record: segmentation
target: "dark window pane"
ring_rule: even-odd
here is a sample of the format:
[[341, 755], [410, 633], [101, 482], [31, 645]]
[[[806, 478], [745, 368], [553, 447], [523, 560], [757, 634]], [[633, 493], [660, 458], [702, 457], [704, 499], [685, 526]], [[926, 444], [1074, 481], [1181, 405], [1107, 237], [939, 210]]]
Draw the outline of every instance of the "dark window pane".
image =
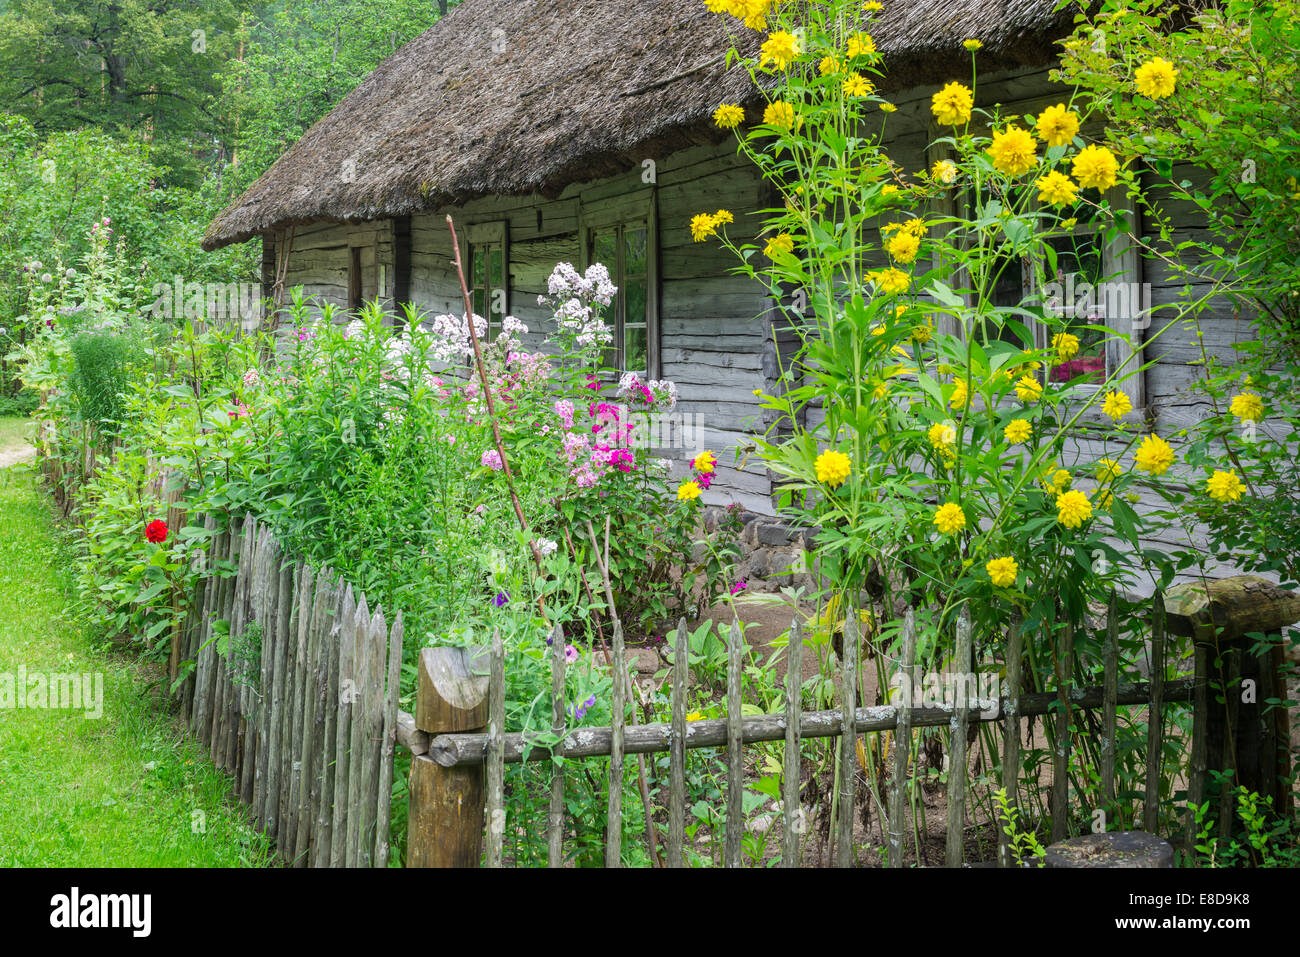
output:
[[645, 274], [647, 267], [647, 229], [642, 224], [627, 228], [624, 233], [625, 270], [626, 276], [639, 276]]
[[1103, 270], [1101, 239], [1095, 232], [1055, 238], [1049, 241], [1056, 254], [1056, 272], [1046, 276], [1046, 310], [1064, 319], [1066, 330], [1080, 339], [1079, 353], [1067, 361], [1053, 366], [1050, 377], [1054, 381], [1071, 381], [1087, 375], [1086, 381], [1099, 381], [1105, 370], [1105, 334], [1102, 329], [1091, 329], [1086, 326], [1105, 326], [1108, 309], [1120, 312], [1129, 306], [1121, 297], [1128, 291], [1125, 283], [1109, 284]]
[[500, 247], [494, 246], [490, 248], [489, 257], [489, 284], [495, 288], [499, 288], [503, 285], [502, 270], [502, 251]]
[[617, 245], [616, 234], [612, 232], [596, 233], [593, 243], [591, 259], [593, 263], [601, 263], [607, 266], [612, 276], [617, 273]]
[[646, 320], [646, 282], [643, 278], [627, 282], [623, 290], [626, 300], [625, 323], [630, 324], [644, 324]]
[[486, 317], [487, 311], [485, 307], [484, 290], [480, 288], [473, 289], [473, 308], [475, 314]]
[[474, 246], [471, 251], [471, 266], [472, 284], [478, 286], [482, 286], [486, 285], [486, 263], [483, 248], [478, 246]]

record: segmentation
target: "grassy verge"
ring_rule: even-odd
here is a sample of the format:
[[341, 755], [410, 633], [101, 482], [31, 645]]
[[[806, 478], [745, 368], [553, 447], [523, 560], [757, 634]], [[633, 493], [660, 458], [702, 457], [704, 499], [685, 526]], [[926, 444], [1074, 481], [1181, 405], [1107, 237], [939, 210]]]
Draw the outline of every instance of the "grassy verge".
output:
[[[271, 862], [265, 839], [251, 828], [230, 792], [230, 780], [214, 768], [183, 733], [174, 712], [159, 699], [161, 669], [122, 653], [97, 646], [73, 615], [69, 575], [72, 558], [55, 527], [47, 500], [29, 472], [21, 468], [0, 470], [0, 866], [260, 866]], [[85, 709], [18, 708], [3, 700], [5, 677], [18, 675], [20, 667], [31, 673], [102, 674], [102, 716], [87, 719]], [[17, 419], [0, 419], [0, 448], [21, 434]]]

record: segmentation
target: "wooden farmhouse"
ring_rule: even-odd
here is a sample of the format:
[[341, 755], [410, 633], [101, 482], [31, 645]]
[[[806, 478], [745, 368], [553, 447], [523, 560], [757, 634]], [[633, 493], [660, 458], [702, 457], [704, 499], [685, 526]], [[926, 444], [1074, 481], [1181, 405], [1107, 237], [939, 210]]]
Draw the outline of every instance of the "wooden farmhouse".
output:
[[[769, 428], [754, 392], [779, 390], [782, 352], [791, 348], [787, 308], [750, 279], [733, 275], [735, 257], [716, 243], [693, 243], [688, 224], [693, 214], [725, 207], [736, 215], [728, 233], [740, 243], [758, 238], [774, 195], [710, 116], [722, 100], [747, 105], [747, 122], [758, 122], [763, 104], [745, 71], [724, 69], [732, 19], [708, 12], [702, 0], [537, 0], [467, 0], [387, 60], [209, 226], [204, 248], [261, 238], [266, 289], [278, 280], [322, 301], [353, 308], [365, 300], [414, 304], [429, 314], [463, 313], [445, 215], [454, 216], [471, 269], [477, 310], [495, 321], [511, 313], [539, 334], [550, 315], [537, 301], [556, 262], [605, 262], [620, 290], [613, 321], [619, 367], [677, 382], [690, 446], [666, 453], [684, 461], [706, 447], [718, 453], [719, 473], [705, 500], [772, 515], [774, 478], [750, 449], [753, 435]], [[874, 33], [887, 70], [882, 86], [899, 110], [887, 118], [887, 152], [913, 178], [943, 156], [926, 147], [936, 135], [929, 99], [948, 80], [970, 81], [970, 60], [961, 40], [979, 37], [977, 104], [1016, 114], [1034, 113], [1069, 96], [1049, 79], [1058, 39], [1071, 31], [1069, 15], [1055, 12], [1056, 0], [893, 0]], [[1078, 275], [1121, 276], [1150, 292], [1101, 304], [1107, 321], [1126, 333], [1150, 310], [1155, 329], [1164, 306], [1181, 294], [1166, 268], [1143, 258], [1130, 237], [1106, 243], [1083, 223], [1060, 252]], [[1194, 332], [1179, 327], [1152, 342], [1142, 358], [1159, 360], [1130, 384], [1135, 419], [1166, 433], [1196, 414], [1186, 395], [1201, 350]], [[1233, 341], [1253, 334], [1226, 306], [1202, 318], [1205, 346], [1227, 356]], [[1119, 344], [1097, 340], [1081, 357], [1101, 367], [1123, 360]], [[1032, 270], [1009, 270], [1008, 302], [1020, 302]], [[1186, 221], [1176, 224], [1191, 235], [1204, 224]], [[744, 29], [741, 43], [754, 43], [760, 35]]]

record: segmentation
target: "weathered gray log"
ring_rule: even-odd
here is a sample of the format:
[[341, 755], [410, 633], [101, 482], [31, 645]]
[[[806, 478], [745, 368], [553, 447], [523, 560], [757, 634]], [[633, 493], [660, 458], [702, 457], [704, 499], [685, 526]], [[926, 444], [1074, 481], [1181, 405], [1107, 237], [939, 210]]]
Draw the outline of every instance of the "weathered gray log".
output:
[[486, 781], [487, 803], [486, 807], [487, 827], [484, 866], [488, 868], [500, 868], [502, 861], [505, 820], [504, 795], [504, 764], [502, 746], [504, 731], [505, 709], [504, 705], [505, 687], [504, 650], [499, 629], [493, 629], [491, 649], [491, 670], [489, 688], [490, 714], [489, 718]]
[[[429, 757], [443, 767], [482, 765], [486, 752], [486, 733], [479, 732], [436, 734], [430, 742]], [[627, 729], [623, 742], [626, 754], [668, 751], [671, 745], [671, 724], [656, 723]], [[611, 746], [610, 727], [573, 730], [565, 737], [566, 756], [570, 759], [609, 755]], [[785, 716], [781, 714], [745, 716], [742, 723], [743, 744], [785, 739]], [[687, 724], [685, 747], [689, 749], [725, 746], [727, 738], [726, 719], [705, 719]], [[843, 714], [839, 709], [804, 712], [800, 724], [803, 739], [838, 736]], [[855, 724], [858, 733], [892, 730], [897, 727], [897, 708], [891, 705], [856, 709]], [[521, 732], [505, 735], [504, 752], [506, 762], [537, 761], [549, 759], [549, 752], [527, 745]], [[1049, 714], [1059, 700], [1055, 691], [1021, 696], [1020, 713], [1022, 717]], [[912, 727], [933, 727], [949, 725], [953, 709], [942, 707], [914, 708], [912, 715]], [[1118, 696], [1119, 705], [1146, 704], [1149, 700], [1149, 684], [1121, 683]], [[1075, 708], [1096, 709], [1102, 705], [1103, 688], [1072, 689], [1069, 699]], [[1193, 678], [1165, 682], [1163, 701], [1183, 702], [1191, 700]], [[1001, 711], [989, 716], [978, 708], [970, 708], [969, 721], [998, 721]]]
[[386, 679], [386, 695], [384, 707], [383, 736], [380, 749], [380, 770], [376, 814], [374, 867], [384, 869], [388, 868], [391, 849], [391, 834], [392, 787], [394, 772], [394, 761], [400, 691], [401, 668], [403, 656], [404, 623], [402, 614], [399, 609], [392, 627], [388, 643], [388, 665]]
[[853, 825], [855, 814], [856, 750], [856, 730], [854, 718], [857, 703], [858, 673], [857, 667], [860, 644], [858, 610], [855, 603], [846, 603], [846, 617], [842, 642], [841, 675], [841, 722], [840, 759], [838, 773], [838, 809], [836, 851], [836, 867], [849, 867], [853, 865]]
[[724, 840], [724, 862], [726, 867], [736, 868], [741, 866], [741, 841], [744, 826], [743, 813], [743, 764], [742, 723], [743, 717], [742, 694], [744, 637], [738, 622], [733, 621], [728, 631], [727, 708], [727, 762], [728, 772], [727, 795], [727, 811]]
[[904, 621], [899, 662], [900, 697], [897, 709], [897, 724], [894, 736], [894, 760], [889, 793], [889, 805], [887, 862], [889, 867], [901, 867], [903, 863], [907, 789], [910, 760], [913, 706], [916, 672], [915, 658], [916, 644], [914, 608], [908, 607]]
[[[1100, 742], [1102, 798], [1105, 804], [1105, 813], [1113, 815], [1116, 811], [1115, 769], [1117, 725], [1117, 711], [1116, 698], [1118, 683], [1118, 599], [1116, 591], [1112, 588], [1108, 602], [1106, 636], [1103, 657], [1103, 685], [1104, 693], [1103, 714], [1103, 734]], [[1158, 696], [1159, 690], [1158, 681], [1152, 692]]]
[[[407, 867], [478, 867], [481, 858], [484, 834], [483, 768], [468, 764], [453, 768], [435, 762], [427, 755], [415, 755], [412, 760], [409, 801]], [[422, 648], [418, 663], [418, 685], [415, 719], [418, 729], [433, 735], [476, 732], [486, 741], [485, 729], [489, 716], [487, 657], [459, 647]], [[549, 753], [535, 747], [527, 749], [534, 760], [550, 759]], [[486, 751], [480, 752], [480, 764]]]
[[415, 719], [412, 714], [399, 710], [396, 721], [396, 740], [397, 744], [412, 754], [427, 754], [429, 748], [430, 736], [427, 732], [417, 729], [415, 725]]
[[685, 760], [687, 731], [686, 714], [686, 690], [689, 677], [689, 639], [685, 617], [678, 620], [674, 639], [672, 671], [673, 675], [672, 703], [670, 717], [670, 748], [669, 834], [667, 855], [669, 867], [679, 868], [684, 866], [683, 848], [686, 787], [685, 774]]
[[1146, 775], [1143, 820], [1143, 828], [1152, 834], [1156, 833], [1158, 822], [1159, 792], [1163, 738], [1163, 715], [1162, 684], [1165, 674], [1166, 628], [1165, 608], [1161, 592], [1157, 589], [1153, 597], [1152, 616], [1151, 661], [1152, 696], [1148, 714], [1148, 729], [1146, 763]]
[[[547, 867], [554, 868], [562, 867], [564, 828], [566, 813], [564, 803], [564, 790], [565, 782], [562, 744], [555, 749], [555, 759], [552, 763], [548, 812]], [[565, 641], [562, 627], [557, 623], [552, 631], [551, 641], [552, 689], [552, 733], [562, 742], [565, 734], [566, 718], [565, 675]]]
[[967, 747], [968, 709], [960, 706], [965, 703], [966, 694], [973, 683], [966, 680], [972, 672], [972, 639], [969, 606], [963, 606], [957, 620], [954, 668], [958, 675], [955, 713], [950, 724], [949, 764], [947, 794], [947, 837], [945, 849], [945, 864], [949, 867], [960, 867], [964, 859], [965, 813], [967, 782]]
[[257, 736], [254, 702], [254, 690], [251, 685], [252, 665], [246, 632], [255, 620], [255, 607], [261, 596], [259, 592], [265, 537], [256, 520], [250, 516], [246, 521], [245, 551], [248, 556], [246, 581], [241, 610], [242, 619], [240, 635], [243, 639], [239, 664], [240, 685], [239, 706], [241, 734], [240, 775], [240, 796], [244, 804], [251, 804], [254, 798]]
[[1049, 845], [1046, 849], [1045, 866], [1049, 868], [1169, 868], [1173, 866], [1173, 848], [1169, 843], [1151, 834], [1142, 831], [1122, 832], [1091, 833]]
[[800, 802], [800, 790], [802, 762], [800, 719], [802, 715], [802, 668], [803, 636], [797, 619], [793, 619], [788, 635], [787, 646], [786, 698], [785, 719], [786, 723], [783, 762], [782, 810], [783, 824], [782, 847], [782, 867], [792, 868], [800, 865], [801, 836], [806, 828], [806, 818]]
[[622, 796], [624, 772], [623, 766], [625, 721], [624, 708], [624, 693], [626, 670], [624, 639], [620, 620], [615, 619], [613, 630], [612, 652], [613, 656], [612, 720], [609, 752], [610, 760], [608, 779], [609, 792], [607, 806], [605, 864], [606, 868], [618, 868], [621, 862]]
[[277, 604], [280, 564], [280, 547], [268, 525], [263, 530], [265, 541], [263, 547], [263, 574], [257, 618], [262, 628], [259, 682], [259, 698], [256, 709], [258, 734], [258, 759], [255, 772], [254, 814], [263, 830], [267, 828], [267, 798], [270, 781], [270, 767], [277, 758], [270, 751], [272, 704], [278, 635], [278, 619]]
[[[1004, 715], [1003, 736], [1002, 785], [1010, 808], [1018, 808], [1018, 785], [1020, 769], [1020, 751], [1019, 730], [1022, 705], [1020, 695], [1023, 649], [1022, 614], [1017, 608], [1012, 615], [1008, 630], [1005, 662], [1006, 694], [1003, 698], [1001, 709]], [[1015, 859], [1010, 839], [1005, 830], [1005, 823], [999, 821], [999, 867], [1014, 867], [1018, 863]]]

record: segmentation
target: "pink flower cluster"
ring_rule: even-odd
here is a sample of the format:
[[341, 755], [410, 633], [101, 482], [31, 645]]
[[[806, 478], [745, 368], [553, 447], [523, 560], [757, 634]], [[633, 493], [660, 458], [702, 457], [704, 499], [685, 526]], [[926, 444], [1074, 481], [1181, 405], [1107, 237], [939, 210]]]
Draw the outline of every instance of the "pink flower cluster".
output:
[[482, 466], [497, 471], [503, 470], [504, 465], [500, 453], [495, 449], [488, 449], [482, 453], [480, 461]]
[[627, 372], [621, 378], [617, 395], [630, 403], [642, 404], [649, 411], [672, 411], [678, 400], [677, 388], [671, 380], [650, 380], [644, 383], [635, 372]]

